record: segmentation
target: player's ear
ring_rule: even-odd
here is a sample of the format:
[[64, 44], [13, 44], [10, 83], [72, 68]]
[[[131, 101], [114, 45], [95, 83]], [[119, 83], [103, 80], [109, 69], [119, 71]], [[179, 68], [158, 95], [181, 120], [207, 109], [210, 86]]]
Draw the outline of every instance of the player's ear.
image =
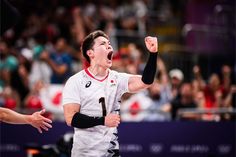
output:
[[94, 53], [92, 49], [88, 50], [87, 51], [87, 55], [91, 58], [92, 58], [94, 57]]

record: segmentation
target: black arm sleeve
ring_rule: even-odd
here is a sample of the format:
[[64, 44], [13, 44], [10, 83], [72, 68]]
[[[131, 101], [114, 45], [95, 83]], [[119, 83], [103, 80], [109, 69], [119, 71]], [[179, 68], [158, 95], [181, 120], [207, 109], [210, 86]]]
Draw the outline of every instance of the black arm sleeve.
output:
[[154, 80], [156, 74], [157, 68], [157, 63], [156, 65], [157, 59], [157, 53], [150, 53], [149, 57], [143, 72], [142, 77], [142, 81], [146, 84], [152, 84]]
[[76, 113], [75, 113], [72, 119], [71, 125], [74, 127], [79, 128], [88, 128], [99, 125], [104, 125], [105, 121], [105, 117], [92, 117], [82, 114], [78, 112]]

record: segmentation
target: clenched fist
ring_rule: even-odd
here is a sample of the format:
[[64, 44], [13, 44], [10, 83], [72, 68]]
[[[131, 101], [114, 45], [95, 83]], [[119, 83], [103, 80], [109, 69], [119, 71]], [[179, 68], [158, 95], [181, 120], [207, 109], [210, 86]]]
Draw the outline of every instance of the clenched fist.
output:
[[155, 53], [158, 52], [158, 44], [157, 37], [154, 37], [149, 36], [145, 37], [145, 44], [147, 48], [151, 53]]
[[108, 114], [105, 118], [105, 126], [110, 127], [118, 127], [118, 126], [120, 123], [120, 116], [117, 114], [110, 113], [112, 114]]

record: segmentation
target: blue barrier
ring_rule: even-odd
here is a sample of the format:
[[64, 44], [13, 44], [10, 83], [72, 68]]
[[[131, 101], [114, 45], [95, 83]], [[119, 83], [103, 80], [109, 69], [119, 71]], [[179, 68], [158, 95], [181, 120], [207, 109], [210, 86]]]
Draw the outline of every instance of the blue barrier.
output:
[[[151, 122], [129, 123], [123, 123], [119, 127], [119, 133], [120, 149], [122, 157], [154, 157], [158, 156], [163, 157], [236, 157], [236, 123], [234, 122]], [[0, 124], [1, 137], [0, 154], [1, 157], [26, 157], [25, 146], [30, 143], [40, 145], [51, 144], [55, 144], [60, 137], [67, 132], [73, 132], [72, 128], [66, 126], [66, 124], [62, 122], [54, 122], [51, 130], [42, 134], [38, 133], [36, 129], [26, 125], [12, 125], [4, 123]]]

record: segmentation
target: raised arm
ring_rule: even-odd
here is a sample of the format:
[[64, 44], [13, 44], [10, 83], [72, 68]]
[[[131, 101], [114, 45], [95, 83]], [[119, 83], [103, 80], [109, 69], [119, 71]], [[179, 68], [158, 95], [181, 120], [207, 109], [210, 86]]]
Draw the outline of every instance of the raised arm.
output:
[[12, 124], [29, 124], [34, 127], [37, 128], [40, 133], [42, 133], [42, 129], [43, 129], [47, 131], [49, 130], [47, 129], [52, 127], [50, 123], [52, 123], [53, 122], [49, 119], [42, 116], [43, 113], [45, 113], [45, 110], [43, 110], [36, 112], [31, 115], [29, 115], [21, 114], [9, 109], [0, 107], [0, 121], [1, 121]]
[[137, 92], [143, 89], [147, 88], [153, 83], [155, 76], [157, 68], [157, 60], [158, 46], [158, 42], [156, 37], [153, 37], [149, 36], [145, 38], [145, 43], [146, 47], [149, 51], [149, 57], [143, 72], [142, 76], [138, 75], [133, 75], [129, 78], [128, 87], [130, 92]]
[[50, 59], [49, 52], [45, 51], [43, 51], [40, 56], [40, 59], [44, 60], [52, 69], [53, 71], [59, 75], [63, 75], [67, 70], [68, 68], [67, 64], [64, 63], [60, 65], [56, 64], [51, 58]]

